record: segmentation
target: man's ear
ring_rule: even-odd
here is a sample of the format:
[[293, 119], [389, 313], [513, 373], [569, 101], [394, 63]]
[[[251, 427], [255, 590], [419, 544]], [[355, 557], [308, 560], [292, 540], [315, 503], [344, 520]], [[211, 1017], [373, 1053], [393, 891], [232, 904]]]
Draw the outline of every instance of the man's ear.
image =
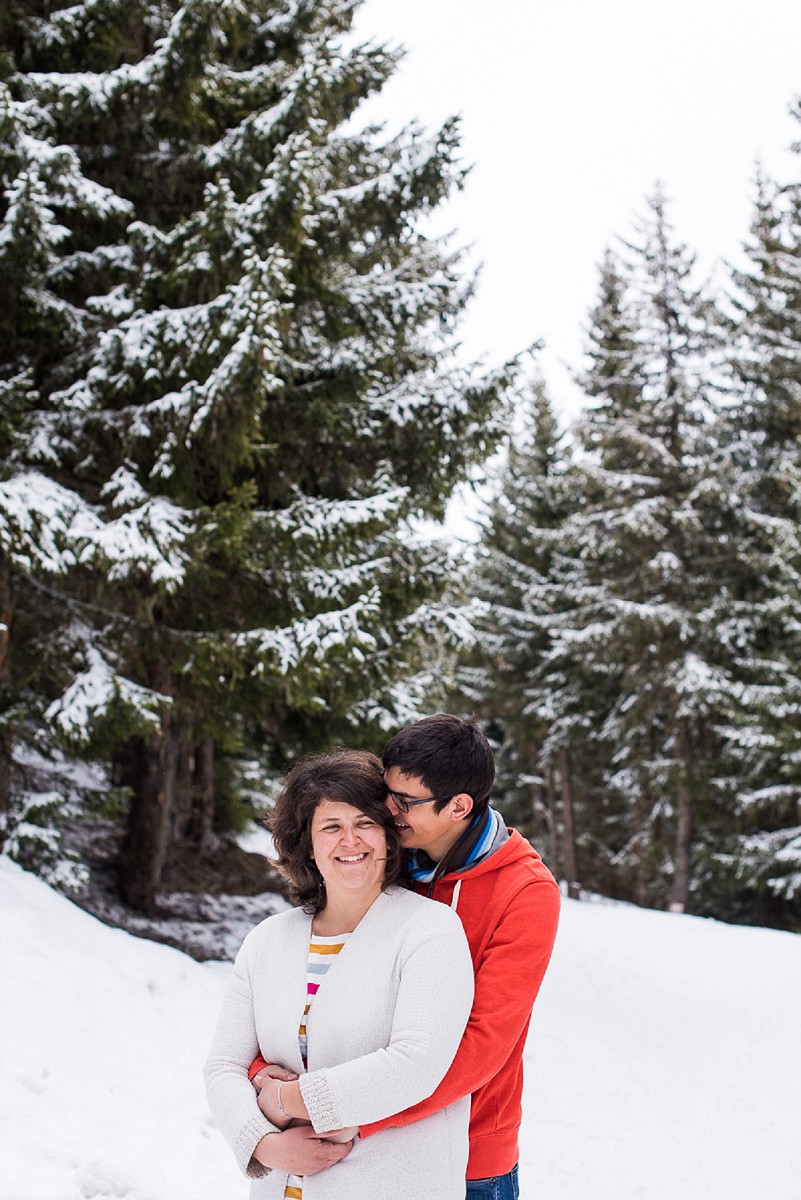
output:
[[451, 816], [454, 821], [463, 820], [469, 816], [474, 806], [474, 802], [473, 797], [466, 793], [459, 793], [454, 796], [451, 801]]

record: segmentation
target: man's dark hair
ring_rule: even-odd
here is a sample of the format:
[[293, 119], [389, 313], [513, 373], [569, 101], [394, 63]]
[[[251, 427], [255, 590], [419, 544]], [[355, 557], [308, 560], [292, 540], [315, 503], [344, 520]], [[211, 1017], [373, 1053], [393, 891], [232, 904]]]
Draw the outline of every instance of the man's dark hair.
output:
[[308, 756], [299, 761], [286, 776], [272, 812], [265, 822], [272, 833], [277, 854], [277, 867], [289, 882], [291, 900], [309, 912], [318, 913], [325, 905], [325, 890], [321, 874], [312, 859], [311, 825], [316, 808], [324, 800], [348, 804], [365, 814], [384, 829], [387, 841], [387, 857], [383, 889], [398, 882], [403, 874], [403, 862], [397, 829], [386, 805], [386, 789], [383, 779], [380, 760], [372, 753], [343, 749], [332, 753]]
[[[450, 714], [440, 713], [423, 719], [403, 729], [390, 740], [383, 753], [383, 763], [385, 770], [395, 767], [407, 775], [418, 777], [433, 795], [447, 797], [463, 792], [470, 795], [474, 802], [473, 812], [476, 816], [486, 810], [495, 774], [493, 753], [475, 718], [463, 719]], [[435, 805], [435, 811], [440, 812], [447, 803], [447, 799]]]

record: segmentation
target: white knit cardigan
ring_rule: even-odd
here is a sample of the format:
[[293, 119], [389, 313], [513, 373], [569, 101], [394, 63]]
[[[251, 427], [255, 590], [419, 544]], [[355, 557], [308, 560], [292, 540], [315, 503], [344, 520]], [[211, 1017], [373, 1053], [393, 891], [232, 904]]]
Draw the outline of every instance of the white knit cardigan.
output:
[[[281, 1200], [287, 1177], [282, 1171], [264, 1169], [251, 1155], [261, 1137], [275, 1129], [260, 1112], [246, 1071], [259, 1051], [268, 1062], [281, 1062], [301, 1075], [301, 1091], [317, 1133], [377, 1121], [415, 1104], [433, 1092], [453, 1059], [469, 1015], [473, 993], [473, 969], [461, 921], [448, 907], [400, 888], [390, 888], [378, 897], [331, 965], [312, 1004], [307, 1022], [309, 1071], [305, 1075], [298, 1044], [298, 1028], [306, 999], [306, 969], [312, 917], [297, 909], [269, 917], [247, 936], [239, 953], [205, 1069], [207, 1093], [212, 1113], [243, 1171], [252, 1179], [251, 1200]], [[324, 1172], [304, 1178], [303, 1200], [418, 1200], [423, 1196], [444, 1200], [464, 1200], [468, 1143], [469, 1096], [425, 1119], [357, 1141], [347, 1157]]]

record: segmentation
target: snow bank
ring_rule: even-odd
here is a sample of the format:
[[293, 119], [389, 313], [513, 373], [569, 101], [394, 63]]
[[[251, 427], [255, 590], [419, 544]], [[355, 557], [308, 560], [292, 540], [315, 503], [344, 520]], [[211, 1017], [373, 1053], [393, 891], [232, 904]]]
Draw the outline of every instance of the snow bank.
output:
[[528, 1048], [524, 1100], [525, 1132], [521, 1149], [523, 1196], [556, 1200], [801, 1200], [801, 936], [646, 910], [625, 904], [564, 903], [554, 957], [535, 1008]]
[[226, 963], [199, 964], [176, 950], [106, 927], [6, 859], [0, 859], [1, 953], [4, 979], [0, 993], [0, 1110], [4, 1127], [0, 1145], [0, 1197], [4, 1200], [92, 1200], [95, 1196], [134, 1200], [236, 1200], [247, 1196], [247, 1184], [239, 1176], [207, 1110], [200, 1071], [230, 969]]
[[[801, 1083], [801, 937], [640, 910], [623, 905], [566, 902], [555, 957], [536, 1007], [527, 1053], [521, 1180], [524, 1200], [799, 1200]], [[176, 951], [106, 927], [6, 860], [0, 859], [2, 990], [0, 994], [0, 1104], [5, 1129], [0, 1144], [0, 1200], [89, 1200], [101, 1196], [133, 1200], [246, 1200], [247, 1188], [208, 1113], [199, 1073], [230, 969], [229, 964], [195, 962]]]

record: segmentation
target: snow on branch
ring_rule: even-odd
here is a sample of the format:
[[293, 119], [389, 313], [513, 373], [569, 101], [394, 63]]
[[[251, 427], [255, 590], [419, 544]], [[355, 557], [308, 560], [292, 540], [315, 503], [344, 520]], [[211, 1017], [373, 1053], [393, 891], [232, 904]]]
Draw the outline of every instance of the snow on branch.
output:
[[78, 562], [104, 566], [111, 580], [125, 579], [138, 572], [146, 572], [151, 582], [165, 585], [168, 590], [183, 582], [189, 554], [185, 544], [193, 526], [188, 512], [165, 498], [156, 497], [110, 521], [103, 522], [94, 515], [78, 514], [73, 524], [73, 533], [80, 546]]
[[47, 573], [60, 574], [75, 565], [76, 558], [70, 535], [76, 515], [81, 514], [86, 522], [98, 519], [78, 495], [38, 472], [28, 471], [0, 483], [0, 544], [15, 565], [26, 571], [42, 570]]
[[[204, 380], [192, 377], [178, 390], [172, 390], [145, 405], [135, 405], [130, 433], [138, 437], [152, 437], [151, 418], [169, 416], [191, 424], [191, 433], [196, 433], [212, 410], [214, 400], [227, 393], [243, 369], [256, 360], [271, 363], [280, 350], [276, 326], [287, 290], [286, 259], [278, 250], [261, 257], [250, 251], [244, 256], [245, 275], [209, 303], [137, 313], [99, 335], [93, 357], [93, 364], [86, 376], [52, 397], [53, 402], [67, 409], [90, 411], [97, 407], [110, 384], [128, 385], [131, 376], [140, 375], [147, 382], [161, 382], [166, 378], [183, 378], [201, 362], [204, 375], [210, 360], [217, 363]], [[265, 368], [261, 385], [268, 388], [276, 382], [273, 374]]]
[[[478, 421], [474, 424], [471, 413], [474, 396], [496, 387], [503, 388], [508, 368], [486, 372], [479, 378], [473, 366], [440, 370], [423, 370], [405, 376], [395, 384], [388, 388], [381, 382], [373, 385], [367, 398], [378, 420], [402, 427], [419, 422], [422, 414], [429, 425], [458, 430], [461, 437], [468, 438], [476, 431]], [[496, 432], [503, 432], [506, 427], [506, 415], [503, 405], [498, 405], [495, 413], [489, 415], [484, 423], [484, 434], [488, 439]]]
[[389, 733], [413, 722], [430, 713], [430, 697], [435, 694], [442, 681], [441, 671], [425, 669], [407, 678], [396, 681], [382, 695], [368, 697], [356, 703], [347, 714], [349, 722], [355, 729], [363, 728], [366, 723]]
[[733, 699], [738, 689], [733, 684], [727, 672], [705, 661], [697, 653], [689, 652], [666, 673], [666, 683], [675, 693], [677, 700], [676, 716], [680, 717], [687, 716], [695, 717], [701, 714], [719, 711], [722, 701]]
[[0, 254], [4, 254], [24, 237], [29, 242], [34, 231], [33, 213], [36, 218], [35, 238], [37, 251], [52, 254], [53, 250], [69, 236], [69, 230], [56, 220], [51, 198], [46, 185], [34, 170], [22, 169], [4, 193], [7, 207], [0, 233]]
[[310, 595], [318, 599], [326, 599], [341, 602], [347, 593], [356, 588], [363, 589], [374, 579], [388, 569], [392, 562], [389, 555], [365, 561], [354, 563], [346, 566], [327, 569], [320, 566], [314, 566], [302, 572], [301, 578]]
[[83, 173], [79, 157], [72, 147], [63, 144], [53, 145], [43, 140], [26, 135], [19, 137], [17, 149], [22, 161], [29, 169], [35, 164], [38, 176], [48, 183], [52, 201], [60, 207], [85, 214], [89, 212], [101, 219], [116, 217], [128, 218], [133, 216], [135, 211], [133, 203], [118, 195], [111, 189], [86, 177]]
[[486, 615], [487, 604], [476, 598], [463, 605], [435, 604], [428, 603], [421, 605], [400, 624], [399, 629], [401, 633], [418, 635], [422, 632], [433, 644], [438, 636], [444, 638], [453, 647], [468, 648], [475, 644], [478, 638], [476, 624], [481, 617]]
[[298, 620], [283, 628], [252, 630], [236, 636], [234, 642], [236, 649], [253, 652], [259, 657], [252, 673], [260, 675], [265, 673], [268, 663], [277, 663], [279, 674], [284, 675], [306, 662], [320, 662], [333, 650], [347, 648], [352, 655], [372, 651], [376, 644], [375, 637], [365, 626], [366, 622], [375, 620], [380, 611], [381, 599], [379, 588], [373, 588], [347, 608], [325, 612], [309, 618]]
[[123, 708], [141, 730], [155, 732], [160, 728], [160, 712], [173, 702], [170, 697], [138, 684], [118, 673], [102, 655], [98, 648], [87, 640], [84, 644], [84, 653], [87, 665], [59, 699], [46, 710], [45, 717], [64, 738], [78, 745], [90, 742], [99, 723], [108, 718], [115, 709]]
[[[148, 499], [133, 510], [107, 522], [77, 494], [36, 471], [29, 471], [0, 483], [0, 543], [15, 565], [27, 572], [43, 571], [48, 574], [62, 574], [80, 563], [102, 566], [112, 579], [124, 578], [136, 571], [146, 571], [154, 582], [174, 586], [182, 580], [187, 560], [185, 544], [192, 525], [186, 512], [164, 498]], [[115, 476], [118, 488], [123, 484], [118, 472]]]
[[[288, 79], [283, 81], [286, 91], [285, 95], [268, 109], [262, 109], [255, 113], [251, 113], [237, 126], [229, 131], [218, 141], [203, 151], [203, 160], [206, 167], [211, 170], [217, 171], [227, 164], [237, 161], [247, 150], [248, 144], [254, 139], [260, 142], [270, 139], [278, 128], [287, 123], [296, 102], [299, 80], [296, 75], [293, 81]], [[275, 79], [276, 84], [281, 83], [280, 76], [276, 74]]]
[[275, 527], [298, 541], [323, 541], [347, 530], [379, 523], [386, 527], [399, 516], [408, 494], [408, 488], [397, 487], [378, 494], [354, 500], [326, 500], [302, 496], [287, 508], [270, 515], [270, 521]]
[[122, 465], [113, 474], [101, 490], [102, 499], [110, 500], [115, 508], [129, 508], [136, 505], [140, 505], [147, 501], [148, 495], [139, 482], [135, 474], [129, 465]]

